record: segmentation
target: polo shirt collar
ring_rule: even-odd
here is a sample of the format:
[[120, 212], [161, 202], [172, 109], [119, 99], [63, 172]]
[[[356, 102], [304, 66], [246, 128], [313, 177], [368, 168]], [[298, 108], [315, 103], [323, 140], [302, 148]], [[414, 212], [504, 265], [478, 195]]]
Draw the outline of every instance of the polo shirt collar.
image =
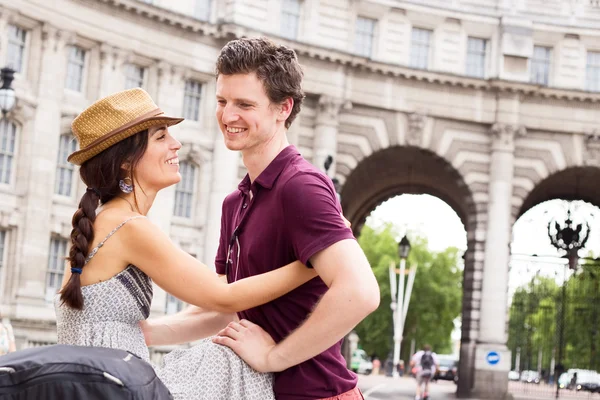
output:
[[[281, 151], [257, 178], [256, 177], [255, 183], [259, 184], [262, 188], [270, 189], [272, 188], [277, 178], [289, 163], [293, 159], [301, 155], [295, 146], [289, 145]], [[239, 190], [245, 193], [250, 189], [251, 184], [250, 179], [247, 173], [242, 181], [238, 186]]]

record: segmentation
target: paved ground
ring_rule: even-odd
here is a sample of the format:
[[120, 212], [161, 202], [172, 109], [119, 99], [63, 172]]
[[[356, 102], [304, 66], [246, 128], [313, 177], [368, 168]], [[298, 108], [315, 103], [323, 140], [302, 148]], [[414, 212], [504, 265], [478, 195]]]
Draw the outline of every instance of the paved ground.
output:
[[[387, 400], [414, 399], [416, 386], [416, 382], [414, 378], [403, 377], [399, 378], [392, 378], [381, 375], [377, 376], [369, 375], [370, 376], [359, 375], [359, 387], [365, 396], [365, 400]], [[430, 400], [455, 399], [456, 385], [452, 382], [439, 381], [435, 383], [430, 384]]]
[[[401, 400], [414, 399], [416, 384], [415, 379], [406, 377], [398, 378], [392, 378], [381, 375], [377, 376], [369, 375], [359, 375], [359, 387], [365, 396], [365, 400]], [[537, 385], [518, 382], [509, 382], [509, 389], [515, 400], [550, 400], [555, 399], [555, 391], [556, 387], [544, 384]], [[456, 385], [452, 382], [441, 381], [430, 384], [430, 400], [443, 400], [447, 399], [456, 400]], [[594, 394], [587, 392], [578, 392], [566, 390], [561, 390], [559, 394], [561, 400], [600, 400], [600, 394]]]

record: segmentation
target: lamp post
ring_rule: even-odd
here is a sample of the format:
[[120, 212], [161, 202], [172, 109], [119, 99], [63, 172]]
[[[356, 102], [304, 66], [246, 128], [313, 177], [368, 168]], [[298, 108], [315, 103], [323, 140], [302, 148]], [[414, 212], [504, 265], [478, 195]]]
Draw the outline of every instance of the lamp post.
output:
[[400, 259], [400, 264], [399, 269], [396, 269], [394, 263], [392, 262], [389, 269], [391, 293], [392, 299], [391, 306], [393, 318], [394, 333], [393, 334], [394, 341], [393, 364], [393, 377], [399, 377], [398, 369], [400, 358], [401, 344], [406, 316], [409, 304], [416, 271], [416, 266], [408, 271], [408, 282], [405, 290], [406, 260], [409, 255], [411, 247], [408, 237], [404, 236], [398, 245], [398, 252]]
[[568, 260], [568, 264], [564, 269], [564, 276], [561, 290], [558, 339], [558, 358], [555, 370], [555, 377], [556, 387], [555, 398], [559, 398], [560, 385], [558, 383], [558, 379], [564, 368], [563, 363], [565, 340], [566, 301], [567, 293], [566, 289], [567, 281], [567, 268], [575, 271], [578, 269], [579, 259], [578, 253], [586, 244], [590, 236], [590, 224], [586, 221], [575, 224], [572, 215], [570, 203], [563, 226], [552, 218], [548, 224], [548, 235], [552, 245], [558, 250], [562, 250], [565, 253], [563, 257]]
[[15, 92], [11, 85], [14, 78], [15, 71], [9, 67], [5, 67], [0, 70], [0, 78], [2, 82], [2, 86], [0, 88], [0, 108], [3, 117], [9, 112], [11, 111], [15, 104], [16, 98]]

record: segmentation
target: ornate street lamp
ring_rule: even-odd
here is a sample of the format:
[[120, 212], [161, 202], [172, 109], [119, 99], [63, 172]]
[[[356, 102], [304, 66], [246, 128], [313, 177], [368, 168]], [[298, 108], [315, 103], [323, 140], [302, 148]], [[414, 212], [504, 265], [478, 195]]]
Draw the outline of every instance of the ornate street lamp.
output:
[[11, 85], [14, 78], [15, 71], [9, 67], [5, 67], [0, 70], [0, 78], [2, 82], [2, 86], [0, 88], [0, 108], [3, 116], [10, 112], [14, 106], [16, 99], [15, 92]]
[[552, 245], [557, 249], [565, 252], [564, 257], [569, 260], [569, 268], [573, 270], [577, 269], [579, 257], [578, 252], [580, 249], [584, 248], [590, 235], [590, 226], [587, 221], [575, 225], [572, 218], [571, 211], [570, 206], [567, 212], [567, 217], [564, 222], [564, 227], [555, 220], [551, 219], [548, 224], [548, 234]]
[[[571, 212], [571, 204], [567, 211], [567, 217], [562, 225], [552, 218], [548, 224], [548, 235], [552, 244], [557, 250], [561, 250], [565, 253], [563, 257], [568, 258], [568, 267], [573, 270], [577, 270], [579, 258], [578, 251], [585, 247], [590, 235], [590, 225], [586, 220], [582, 223], [574, 224]], [[560, 323], [558, 335], [558, 358], [555, 371], [556, 390], [555, 397], [559, 398], [560, 385], [558, 385], [558, 379], [564, 368], [563, 364], [565, 333], [564, 331], [565, 325], [567, 286], [566, 273], [565, 271], [565, 279], [562, 285], [560, 303]]]

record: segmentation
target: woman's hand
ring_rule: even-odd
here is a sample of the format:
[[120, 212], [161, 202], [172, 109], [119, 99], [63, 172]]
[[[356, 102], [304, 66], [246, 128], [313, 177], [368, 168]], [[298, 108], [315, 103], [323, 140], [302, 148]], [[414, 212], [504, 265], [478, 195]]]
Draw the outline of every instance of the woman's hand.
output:
[[222, 330], [213, 338], [213, 342], [219, 344], [224, 345], [230, 348], [251, 367], [260, 372], [275, 372], [282, 371], [285, 367], [276, 365], [272, 352], [276, 344], [270, 335], [259, 326], [247, 320], [242, 319], [238, 322], [231, 322], [226, 328]]

